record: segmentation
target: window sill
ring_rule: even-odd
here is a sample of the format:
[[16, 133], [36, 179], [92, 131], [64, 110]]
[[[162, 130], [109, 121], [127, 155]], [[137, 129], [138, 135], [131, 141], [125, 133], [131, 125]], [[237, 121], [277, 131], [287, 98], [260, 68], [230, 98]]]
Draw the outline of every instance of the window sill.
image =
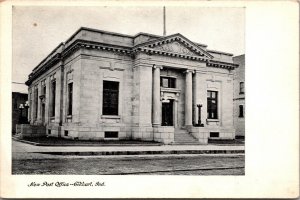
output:
[[53, 116], [49, 118], [51, 119], [49, 120], [54, 120], [55, 118], [55, 116]]
[[104, 119], [119, 119], [122, 118], [118, 115], [102, 115], [101, 118]]
[[68, 115], [67, 118], [68, 119], [72, 119], [72, 115]]
[[207, 119], [208, 122], [219, 122], [219, 119]]

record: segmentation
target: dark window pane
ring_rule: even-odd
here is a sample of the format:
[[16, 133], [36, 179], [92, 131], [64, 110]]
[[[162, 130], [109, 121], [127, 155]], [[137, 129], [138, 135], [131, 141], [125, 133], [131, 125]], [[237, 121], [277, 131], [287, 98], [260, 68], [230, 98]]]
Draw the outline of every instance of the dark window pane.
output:
[[118, 132], [114, 132], [110, 131], [112, 132], [105, 132], [105, 138], [118, 138]]
[[69, 83], [68, 86], [68, 115], [72, 115], [72, 109], [73, 95], [73, 83]]
[[55, 95], [56, 97], [55, 93], [56, 95], [56, 81], [53, 81], [51, 84], [51, 117], [54, 117], [55, 115], [55, 102], [56, 104], [55, 100], [56, 101]]
[[176, 88], [176, 78], [168, 77], [161, 77], [160, 82], [161, 87], [168, 88]]
[[38, 94], [38, 88], [36, 88], [35, 91], [35, 113], [34, 118], [37, 119], [38, 109], [38, 99], [39, 101]]
[[243, 105], [239, 105], [239, 117], [244, 117], [244, 110]]
[[208, 91], [207, 94], [208, 98], [207, 96], [207, 115], [208, 119], [218, 119], [218, 93], [215, 91]]
[[118, 115], [118, 104], [119, 98], [118, 100], [119, 94], [119, 82], [109, 81], [103, 81], [103, 115]]
[[243, 94], [244, 92], [244, 82], [240, 82], [240, 94]]

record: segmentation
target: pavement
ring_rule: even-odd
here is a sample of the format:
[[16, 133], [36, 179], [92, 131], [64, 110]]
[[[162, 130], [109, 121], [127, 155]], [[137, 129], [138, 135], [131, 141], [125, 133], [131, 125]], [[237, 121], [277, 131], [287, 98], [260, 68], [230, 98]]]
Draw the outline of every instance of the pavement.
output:
[[13, 153], [26, 153], [24, 152], [33, 153], [40, 153], [56, 155], [131, 155], [166, 154], [245, 154], [245, 149], [244, 145], [216, 145], [212, 144], [204, 145], [172, 145], [150, 146], [37, 146], [30, 144], [24, 143], [19, 141], [13, 140], [13, 147], [12, 149]]

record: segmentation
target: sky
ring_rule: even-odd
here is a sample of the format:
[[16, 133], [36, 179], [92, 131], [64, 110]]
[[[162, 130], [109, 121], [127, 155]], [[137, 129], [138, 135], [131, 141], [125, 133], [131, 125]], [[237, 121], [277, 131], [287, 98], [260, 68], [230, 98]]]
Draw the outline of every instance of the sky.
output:
[[[12, 90], [16, 92], [27, 92], [27, 88], [24, 84], [33, 68], [35, 67], [60, 43], [67, 40], [73, 33], [81, 27], [86, 27], [125, 34], [132, 35], [142, 32], [158, 35], [163, 35], [163, 7], [132, 7], [126, 7], [122, 6], [112, 7], [107, 6], [103, 7], [65, 7], [13, 6], [13, 58], [12, 77], [13, 85]], [[166, 7], [166, 29], [167, 35], [176, 33], [180, 33], [192, 41], [208, 45], [208, 49], [228, 52], [237, 55], [244, 54], [245, 50], [244, 37], [245, 39], [245, 15], [244, 8], [215, 8], [193, 7], [171, 7]]]

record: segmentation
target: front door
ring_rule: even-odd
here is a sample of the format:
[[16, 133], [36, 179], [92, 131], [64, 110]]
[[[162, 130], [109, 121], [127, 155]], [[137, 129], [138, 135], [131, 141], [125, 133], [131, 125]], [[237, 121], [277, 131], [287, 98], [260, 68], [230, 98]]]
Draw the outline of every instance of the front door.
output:
[[169, 102], [162, 102], [162, 126], [173, 126], [173, 100], [169, 100]]

